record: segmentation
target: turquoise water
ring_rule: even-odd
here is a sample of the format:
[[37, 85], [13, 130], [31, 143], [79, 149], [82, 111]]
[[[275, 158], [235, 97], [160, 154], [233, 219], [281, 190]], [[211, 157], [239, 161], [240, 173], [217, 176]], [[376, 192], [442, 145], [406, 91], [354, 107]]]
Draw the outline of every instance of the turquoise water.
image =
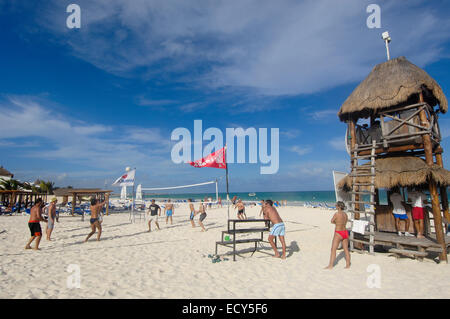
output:
[[[321, 203], [334, 204], [336, 200], [334, 191], [293, 191], [291, 192], [256, 192], [254, 196], [249, 196], [249, 193], [243, 192], [230, 193], [230, 199], [236, 196], [244, 201], [259, 201], [265, 199], [270, 199], [274, 201], [280, 201], [287, 200], [290, 205], [302, 205], [305, 203]], [[196, 201], [211, 197], [215, 201], [216, 193], [178, 193], [176, 194], [144, 194], [144, 200], [159, 199], [166, 199], [179, 200], [192, 199]], [[380, 192], [380, 204], [387, 204], [387, 196], [386, 191], [382, 190]], [[219, 195], [224, 201], [226, 198], [226, 193], [219, 193]], [[365, 197], [365, 200], [370, 199]], [[118, 196], [111, 196], [116, 198]], [[450, 192], [449, 197], [450, 199]]]
[[[306, 202], [323, 203], [327, 203], [331, 204], [336, 202], [334, 191], [300, 191], [296, 192], [259, 192], [255, 193], [255, 196], [249, 196], [249, 193], [244, 192], [230, 193], [230, 199], [236, 196], [244, 201], [259, 201], [265, 199], [270, 199], [274, 201], [278, 201], [287, 200], [291, 205], [296, 204], [302, 204]], [[215, 201], [216, 193], [185, 193], [183, 194], [146, 194], [142, 197], [146, 200], [165, 198], [165, 199], [169, 198], [173, 200], [189, 199], [200, 200], [211, 197]], [[224, 201], [226, 198], [226, 193], [219, 193], [219, 195]]]

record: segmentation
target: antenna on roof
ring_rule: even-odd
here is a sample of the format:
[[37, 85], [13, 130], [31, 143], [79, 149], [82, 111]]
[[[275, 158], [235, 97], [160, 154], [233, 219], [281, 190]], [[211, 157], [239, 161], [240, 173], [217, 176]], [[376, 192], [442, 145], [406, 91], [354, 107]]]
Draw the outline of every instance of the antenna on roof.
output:
[[391, 41], [391, 37], [389, 35], [388, 31], [386, 31], [382, 33], [382, 38], [385, 42], [387, 54], [387, 60], [389, 61], [390, 59], [389, 44]]

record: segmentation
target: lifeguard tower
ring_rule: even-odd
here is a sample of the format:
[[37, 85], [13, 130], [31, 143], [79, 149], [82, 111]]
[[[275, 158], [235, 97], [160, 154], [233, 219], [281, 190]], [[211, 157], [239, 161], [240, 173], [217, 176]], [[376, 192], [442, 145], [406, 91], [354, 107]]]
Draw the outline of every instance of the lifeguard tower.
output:
[[[422, 258], [432, 252], [439, 253], [439, 259], [447, 261], [448, 239], [444, 225], [450, 221], [448, 209], [447, 187], [450, 183], [450, 173], [443, 166], [440, 128], [438, 122], [439, 115], [447, 112], [448, 106], [447, 100], [440, 86], [422, 69], [410, 62], [404, 57], [399, 57], [375, 66], [369, 75], [356, 88], [342, 105], [338, 114], [340, 121], [347, 123], [347, 149], [351, 158], [351, 173], [339, 183], [339, 187], [346, 189], [351, 193], [351, 203], [349, 211], [353, 220], [359, 220], [364, 215], [370, 230], [362, 236], [350, 231], [350, 249], [369, 247], [369, 253], [374, 253], [375, 245], [392, 246], [390, 252]], [[420, 187], [428, 191], [431, 199], [431, 208], [426, 217], [426, 238], [400, 237], [395, 232], [395, 223], [389, 198], [392, 187], [400, 187], [405, 200], [408, 187]], [[388, 205], [380, 205], [380, 191], [387, 192]], [[415, 232], [412, 223], [410, 231]]]

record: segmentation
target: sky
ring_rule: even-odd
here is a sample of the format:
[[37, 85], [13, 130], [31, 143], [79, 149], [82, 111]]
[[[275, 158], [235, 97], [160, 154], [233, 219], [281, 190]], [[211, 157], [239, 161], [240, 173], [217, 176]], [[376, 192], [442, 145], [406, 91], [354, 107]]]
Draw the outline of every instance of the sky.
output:
[[[279, 128], [279, 170], [274, 174], [260, 174], [261, 163], [229, 163], [230, 192], [333, 190], [332, 170], [348, 172], [350, 159], [344, 147], [345, 123], [338, 121], [337, 112], [344, 101], [375, 65], [386, 61], [386, 50], [380, 34], [388, 29], [391, 36], [390, 51], [392, 58], [402, 56], [426, 70], [439, 84], [445, 93], [450, 92], [450, 21], [447, 16], [450, 6], [448, 1], [377, 1], [346, 0], [340, 1], [238, 0], [170, 0], [162, 1], [90, 0], [0, 1], [0, 164], [22, 181], [51, 180], [59, 187], [105, 187], [118, 191], [110, 184], [129, 167], [136, 168], [136, 182], [146, 187], [160, 187], [199, 183], [220, 177], [219, 190], [225, 191], [225, 170], [210, 168], [195, 168], [185, 163], [175, 164], [170, 156], [176, 142], [171, 140], [171, 134], [177, 127], [194, 131], [194, 120], [202, 120], [203, 130], [213, 127], [225, 132], [227, 128]], [[81, 28], [67, 28], [67, 5], [77, 3], [81, 9]], [[381, 28], [367, 28], [367, 6], [375, 2], [381, 9]], [[440, 118], [444, 150], [449, 149], [450, 115], [442, 114]], [[450, 161], [444, 152], [444, 166], [449, 167]], [[198, 191], [215, 191], [204, 187]]]

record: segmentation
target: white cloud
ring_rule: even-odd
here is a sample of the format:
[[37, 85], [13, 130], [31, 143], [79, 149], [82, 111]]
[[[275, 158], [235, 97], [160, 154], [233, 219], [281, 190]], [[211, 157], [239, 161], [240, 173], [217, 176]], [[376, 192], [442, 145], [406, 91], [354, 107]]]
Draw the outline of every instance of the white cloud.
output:
[[450, 120], [448, 119], [442, 119], [442, 117], [439, 121], [439, 123], [442, 139], [447, 139], [450, 135]]
[[310, 114], [311, 117], [315, 120], [323, 120], [333, 118], [331, 119], [336, 119], [338, 111], [335, 109], [328, 109], [324, 110], [316, 111]]
[[153, 106], [157, 107], [160, 106], [171, 105], [179, 102], [175, 101], [177, 100], [163, 99], [150, 99], [141, 95], [136, 98], [136, 102], [138, 105], [145, 106]]
[[314, 93], [333, 87], [363, 79], [374, 65], [385, 60], [385, 48], [380, 36], [382, 30], [389, 29], [392, 37], [391, 50], [392, 56], [406, 55], [413, 63], [423, 66], [438, 59], [442, 55], [443, 45], [449, 38], [449, 22], [444, 13], [430, 5], [413, 1], [404, 2], [384, 1], [382, 5], [382, 29], [368, 29], [366, 25], [366, 8], [370, 1], [351, 0], [339, 1], [296, 1], [292, 0], [266, 1], [249, 0], [245, 1], [188, 1], [100, 0], [96, 1], [78, 0], [83, 16], [82, 27], [77, 33], [65, 28], [64, 2], [54, 0], [46, 8], [46, 16], [40, 11], [39, 21], [42, 27], [58, 35], [61, 42], [67, 44], [75, 55], [109, 72], [128, 76], [144, 69], [145, 77], [174, 77], [183, 82], [210, 87], [251, 89], [265, 95], [302, 94]]
[[285, 137], [289, 139], [292, 139], [298, 137], [301, 133], [301, 131], [297, 129], [290, 129], [286, 130], [284, 129], [280, 129], [280, 135]]
[[291, 146], [293, 147], [289, 147], [288, 150], [297, 154], [300, 156], [302, 156], [311, 152], [312, 150], [312, 148], [311, 147], [307, 147]]
[[204, 108], [207, 107], [208, 104], [204, 102], [194, 102], [190, 103], [184, 104], [179, 107], [179, 110], [183, 112], [188, 113], [194, 112]]
[[332, 138], [332, 139], [328, 141], [329, 145], [334, 149], [339, 151], [343, 151], [346, 152], [345, 140], [345, 136], [344, 135], [340, 137], [338, 137]]
[[[139, 166], [151, 171], [167, 167], [166, 163], [170, 162], [170, 137], [165, 138], [159, 128], [125, 127], [114, 127], [93, 123], [89, 123], [65, 117], [45, 105], [43, 101], [36, 102], [33, 97], [21, 96], [8, 96], [4, 102], [0, 103], [0, 111], [2, 115], [2, 125], [0, 125], [0, 146], [9, 147], [12, 143], [17, 147], [22, 147], [21, 157], [35, 158], [41, 160], [63, 160], [63, 163], [71, 163], [97, 169], [103, 172], [110, 170], [117, 170], [129, 165]], [[27, 140], [34, 138], [47, 146], [45, 149], [35, 147]], [[19, 145], [13, 140], [18, 138], [27, 139], [25, 143]], [[76, 166], [73, 171], [77, 171]]]
[[349, 171], [350, 163], [350, 159], [343, 158], [339, 160], [326, 160], [306, 161], [289, 166], [289, 171], [288, 175], [291, 177], [302, 177], [308, 179], [312, 177], [319, 178], [332, 178], [332, 172], [333, 170], [346, 172]]

